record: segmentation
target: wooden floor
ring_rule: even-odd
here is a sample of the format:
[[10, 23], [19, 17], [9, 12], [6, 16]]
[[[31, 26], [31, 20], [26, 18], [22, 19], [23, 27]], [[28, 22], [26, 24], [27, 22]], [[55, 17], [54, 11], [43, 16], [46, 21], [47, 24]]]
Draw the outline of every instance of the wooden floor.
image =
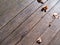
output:
[[[43, 4], [37, 2], [37, 0], [0, 0], [0, 45], [39, 45], [39, 44], [36, 43], [36, 41], [40, 36], [42, 40], [42, 43], [40, 45], [60, 45], [60, 19], [53, 19], [52, 17], [54, 12], [55, 14], [55, 12], [59, 14], [57, 15], [60, 15], [60, 0], [49, 0], [47, 1]], [[41, 8], [45, 6], [46, 6], [47, 4], [48, 8], [47, 12], [41, 12]], [[51, 26], [49, 27], [50, 22], [51, 22]]]

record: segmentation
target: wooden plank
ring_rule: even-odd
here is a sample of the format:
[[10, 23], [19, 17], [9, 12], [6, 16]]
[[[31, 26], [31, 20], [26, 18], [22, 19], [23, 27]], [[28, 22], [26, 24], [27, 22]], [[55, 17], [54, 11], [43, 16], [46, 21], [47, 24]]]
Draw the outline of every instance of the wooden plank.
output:
[[[4, 4], [8, 1], [9, 2], [10, 0], [0, 0], [0, 6]], [[21, 2], [24, 2], [24, 0], [19, 0], [21, 4]], [[13, 0], [15, 2], [16, 0]], [[25, 0], [26, 2], [27, 0]], [[12, 1], [12, 0], [11, 1]], [[18, 0], [17, 0], [18, 1]]]
[[[46, 13], [43, 13], [41, 12], [41, 13], [38, 11], [36, 12], [36, 14], [33, 14], [34, 15], [29, 18], [25, 23], [23, 23], [21, 28], [19, 28], [19, 30], [16, 30], [12, 35], [8, 37], [4, 43], [9, 42], [10, 37], [12, 37], [13, 36], [13, 38], [15, 39], [14, 37], [14, 33], [19, 32], [20, 33], [21, 32], [22, 33], [23, 31], [26, 31], [26, 33], [23, 33], [26, 34], [29, 31], [29, 29], [31, 29], [37, 22], [39, 20], [37, 19], [37, 21], [35, 19], [39, 17], [40, 20], [42, 16]], [[40, 15], [36, 15], [37, 14], [37, 12], [39, 12], [40, 14], [44, 14], [40, 16]], [[34, 20], [33, 21], [31, 21], [32, 18], [34, 18]], [[27, 25], [27, 22], [29, 22], [29, 24]], [[25, 28], [24, 29], [22, 29], [25, 26]], [[26, 24], [27, 26], [25, 26]], [[29, 28], [27, 28], [29, 26]], [[20, 39], [20, 37], [18, 39]], [[10, 42], [12, 42], [11, 40]], [[20, 30], [23, 30], [23, 31]], [[32, 23], [32, 22], [34, 22]], [[32, 25], [32, 24], [34, 24]], [[40, 10], [40, 9], [39, 10]], [[35, 17], [35, 18], [34, 17]], [[29, 21], [30, 20], [30, 21]], [[30, 22], [31, 22], [31, 23]], [[36, 23], [35, 23], [36, 22]], [[30, 26], [29, 25], [30, 25]], [[32, 26], [32, 27], [31, 27]], [[22, 34], [23, 35], [23, 34]], [[17, 36], [16, 36], [17, 37]], [[14, 40], [13, 40], [14, 41]], [[16, 42], [15, 43], [16, 43]], [[11, 44], [11, 43], [10, 43]]]
[[0, 5], [0, 16], [6, 11], [10, 9], [8, 8], [12, 8], [12, 7], [17, 5], [17, 4], [16, 0], [15, 1], [13, 0], [7, 0], [5, 1], [1, 1], [5, 3], [1, 4]]
[[[60, 22], [58, 23], [57, 24], [58, 21], [56, 19], [55, 21], [52, 25], [51, 28], [48, 28], [47, 31], [46, 31], [40, 36], [42, 39], [42, 43], [39, 45], [48, 45], [48, 44], [55, 36], [59, 31], [60, 28], [57, 26], [60, 26], [59, 24]], [[32, 45], [38, 45], [36, 42]]]
[[59, 31], [56, 35], [51, 41], [48, 45], [60, 45], [60, 29]]
[[[55, 22], [59, 25], [55, 25], [57, 26], [52, 28], [56, 29], [58, 27], [59, 30], [49, 43], [48, 45], [60, 45], [59, 41], [60, 43], [60, 36], [58, 36], [60, 33], [60, 25], [59, 27], [60, 23], [60, 19], [57, 21]], [[60, 6], [58, 6], [54, 9], [55, 11], [55, 12], [59, 13], [59, 15], [60, 17], [60, 13], [58, 12], [60, 12], [60, 8], [59, 10]], [[57, 12], [57, 10], [58, 10], [58, 11]]]
[[28, 4], [28, 0], [8, 0], [4, 2], [3, 0], [4, 3], [0, 5], [0, 11], [0, 15], [3, 15], [1, 13], [3, 13], [12, 8], [16, 7], [17, 5], [21, 7], [22, 6], [23, 6], [25, 5], [23, 4], [27, 2]]
[[31, 14], [35, 12], [42, 4], [38, 4], [36, 1], [33, 3], [23, 11], [19, 14], [10, 22], [3, 28], [0, 30], [0, 34], [1, 34], [3, 35], [0, 35], [1, 39], [0, 38], [0, 42], [3, 40], [10, 34], [17, 28], [17, 26], [21, 25], [21, 23], [23, 23], [30, 15], [31, 17]]
[[[20, 1], [22, 0], [18, 0], [14, 1], [15, 0], [9, 0], [10, 3], [9, 4], [7, 0], [8, 5], [7, 8], [6, 5], [7, 5], [7, 4], [3, 5], [2, 10], [3, 8], [2, 12], [5, 8], [6, 6], [6, 10], [6, 12], [5, 10], [3, 14], [3, 11], [0, 17], [0, 28], [1, 28], [9, 22], [13, 17], [18, 16], [16, 15], [29, 5], [33, 2], [35, 1], [33, 0], [24, 0]], [[21, 1], [21, 3], [19, 2]], [[10, 8], [10, 6], [11, 6], [11, 7]]]
[[[32, 45], [34, 41], [35, 41], [37, 37], [42, 34], [48, 26], [50, 21], [52, 20], [50, 15], [50, 18], [49, 15], [51, 14], [47, 14], [44, 18], [44, 20], [43, 18], [41, 22], [39, 22], [39, 24], [35, 26], [32, 30], [27, 36], [23, 38], [21, 42], [20, 41], [18, 45]], [[47, 17], [48, 17], [48, 18], [47, 19]], [[38, 36], [37, 36], [37, 35], [38, 35]]]
[[[42, 39], [42, 43], [39, 45], [50, 45], [48, 43], [51, 41], [60, 30], [60, 20], [56, 19], [51, 25], [53, 25], [51, 27], [46, 30], [48, 31], [46, 31], [40, 36]], [[53, 12], [58, 12], [59, 13], [60, 12], [59, 9], [60, 5], [59, 7], [60, 2], [59, 2], [50, 13], [51, 16], [53, 13]], [[32, 45], [38, 45], [36, 42]], [[58, 10], [59, 11], [57, 11], [57, 10]]]
[[[13, 34], [9, 35], [9, 37], [3, 41], [3, 44], [2, 45], [5, 45], [6, 44], [6, 45], [9, 44], [9, 45], [12, 44], [12, 45], [15, 45], [17, 41], [18, 41], [22, 38], [30, 31], [31, 28], [33, 28], [38, 22], [41, 19], [42, 16], [44, 16], [46, 13], [43, 13], [40, 10], [42, 7], [40, 9], [38, 9], [38, 11], [35, 12], [34, 14], [32, 14], [30, 18], [27, 19], [27, 21], [25, 21], [18, 29], [15, 30], [15, 32], [13, 32]], [[38, 14], [38, 12], [40, 13]], [[40, 14], [42, 14], [40, 15]], [[32, 19], [34, 19], [32, 20]], [[18, 36], [20, 36], [18, 37]], [[13, 43], [13, 42], [15, 42]], [[48, 2], [47, 2], [48, 3]], [[38, 14], [38, 15], [37, 14]], [[38, 18], [38, 19], [37, 19]], [[23, 37], [22, 37], [23, 36]], [[15, 37], [16, 37], [16, 38]], [[17, 40], [16, 39], [17, 39]], [[16, 40], [16, 41], [15, 40]], [[9, 42], [9, 43], [8, 43]]]
[[[1, 2], [3, 2], [3, 4], [0, 4], [0, 15], [1, 15], [8, 10], [20, 4], [21, 7], [21, 3], [24, 3], [20, 1], [22, 0], [17, 1], [15, 0], [6, 0]], [[24, 0], [22, 1], [26, 2]], [[19, 2], [20, 2], [20, 3], [19, 4]]]
[[[57, 33], [60, 31], [60, 20], [59, 19], [57, 19], [52, 23], [50, 28], [47, 28], [47, 31], [44, 32], [40, 37], [42, 38], [42, 43], [40, 45], [49, 45], [51, 40], [56, 36]], [[59, 13], [60, 12], [59, 6], [60, 7], [59, 4], [60, 4], [60, 2], [49, 13], [51, 17], [53, 13], [55, 12]], [[35, 41], [33, 45], [38, 45]], [[54, 45], [54, 44], [51, 44]], [[58, 11], [57, 11], [58, 10]], [[53, 43], [53, 42], [52, 43]]]

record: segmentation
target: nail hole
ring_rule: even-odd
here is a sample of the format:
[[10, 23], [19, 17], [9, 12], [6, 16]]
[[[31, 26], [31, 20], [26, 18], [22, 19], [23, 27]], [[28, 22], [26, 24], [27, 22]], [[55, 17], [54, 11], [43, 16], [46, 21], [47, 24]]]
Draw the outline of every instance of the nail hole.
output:
[[51, 25], [52, 24], [49, 24], [49, 28]]
[[49, 27], [50, 27], [52, 22], [49, 22]]

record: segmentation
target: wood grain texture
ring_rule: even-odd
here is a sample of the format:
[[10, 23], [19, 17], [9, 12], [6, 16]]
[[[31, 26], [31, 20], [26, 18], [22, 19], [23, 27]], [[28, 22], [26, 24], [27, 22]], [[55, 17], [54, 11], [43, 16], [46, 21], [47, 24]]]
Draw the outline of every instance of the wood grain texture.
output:
[[[44, 13], [44, 14], [40, 10], [42, 7], [40, 9], [38, 9], [38, 11], [35, 12], [34, 14], [31, 15], [31, 17], [28, 18], [18, 29], [17, 28], [15, 32], [13, 32], [13, 34], [9, 35], [9, 37], [6, 40], [4, 40], [2, 44], [4, 44], [4, 45], [7, 44], [8, 42], [11, 42], [9, 44], [11, 44], [14, 45], [17, 42], [22, 39], [38, 22], [41, 19], [42, 16], [44, 16], [46, 13]], [[39, 15], [38, 12], [40, 13]], [[14, 40], [16, 40], [15, 42]], [[35, 6], [37, 6], [35, 5]], [[39, 18], [37, 19], [37, 18]], [[18, 37], [18, 36], [20, 36]], [[40, 13], [41, 12], [41, 13]], [[38, 14], [38, 15], [37, 14]], [[41, 15], [40, 15], [41, 14]], [[42, 14], [43, 14], [43, 15]], [[16, 37], [16, 38], [15, 38]], [[16, 39], [17, 39], [17, 40]], [[13, 43], [14, 42], [14, 43]]]
[[[40, 45], [49, 45], [51, 41], [53, 40], [53, 38], [56, 36], [57, 33], [60, 31], [60, 22], [59, 19], [55, 19], [54, 22], [51, 24], [51, 27], [48, 27], [47, 30], [41, 36], [38, 36], [42, 38], [42, 43]], [[49, 16], [52, 16], [54, 12], [56, 12], [59, 13], [60, 11], [59, 8], [60, 6], [59, 6], [60, 2], [57, 5], [55, 5], [55, 7], [49, 12], [50, 15]], [[39, 45], [36, 43], [36, 40], [33, 45]], [[55, 44], [57, 43], [58, 44], [58, 42], [55, 43]], [[54, 44], [51, 44], [54, 45]], [[58, 11], [57, 11], [58, 10]], [[53, 43], [53, 42], [52, 43]]]
[[[29, 6], [23, 11], [19, 14], [11, 21], [3, 28], [0, 30], [0, 33], [3, 35], [0, 36], [1, 38], [0, 42], [1, 41], [5, 39], [3, 38], [5, 38], [10, 34], [20, 25], [30, 16], [31, 16], [31, 15], [37, 8], [41, 6], [41, 4], [38, 4], [36, 1]], [[5, 35], [5, 36], [4, 37], [4, 35]]]
[[[54, 19], [52, 18], [53, 14], [54, 13], [58, 13], [59, 17], [60, 15], [60, 8], [59, 4], [60, 6], [60, 1], [58, 0], [56, 0], [52, 1], [54, 0], [49, 0], [44, 4], [39, 3], [35, 0], [30, 1], [32, 0], [14, 0], [16, 1], [12, 0], [0, 0], [1, 3], [0, 4], [1, 8], [0, 6], [0, 10], [1, 10], [3, 11], [0, 11], [0, 14], [3, 14], [1, 15], [0, 16], [1, 17], [0, 21], [1, 19], [0, 23], [2, 24], [0, 28], [0, 45], [38, 45], [36, 42], [36, 41], [40, 36], [42, 40], [42, 43], [39, 45], [60, 45], [60, 42], [59, 44], [60, 40], [60, 35], [59, 37], [60, 31], [60, 19]], [[48, 8], [47, 12], [41, 12], [42, 7], [46, 6], [47, 4]], [[14, 15], [10, 18], [10, 16], [9, 15], [11, 14]], [[12, 12], [13, 13], [10, 13], [10, 8]], [[51, 22], [51, 26], [49, 27], [50, 22]], [[12, 10], [16, 11], [14, 12], [14, 14]], [[22, 6], [21, 8], [20, 10], [20, 6]], [[19, 13], [16, 12], [17, 10], [18, 12]], [[7, 8], [6, 6], [7, 4]], [[9, 14], [8, 16], [8, 12]], [[6, 17], [7, 15], [8, 17]], [[21, 4], [23, 5], [20, 5]], [[1, 22], [2, 21], [4, 22]]]
[[57, 31], [57, 34], [55, 36], [48, 45], [60, 45], [60, 29], [58, 33]]
[[[0, 29], [4, 26], [11, 20], [16, 16], [17, 16], [17, 14], [21, 12], [23, 10], [33, 2], [35, 1], [33, 0], [10, 0], [8, 1], [0, 7], [0, 9], [2, 13], [3, 14], [0, 14], [1, 15], [0, 18]], [[4, 10], [5, 10], [5, 11], [4, 12]]]
[[[55, 19], [54, 22], [52, 22], [51, 27], [48, 27], [46, 31], [41, 36], [38, 36], [42, 38], [42, 43], [40, 45], [49, 45], [50, 43], [56, 35], [60, 31], [60, 22], [59, 19]], [[59, 7], [60, 7], [59, 5], [60, 4], [60, 2], [57, 5], [55, 5], [55, 7], [49, 12], [50, 15], [49, 16], [52, 16], [54, 12], [57, 12], [58, 13], [60, 12]], [[36, 40], [33, 45], [39, 45], [36, 43]], [[57, 43], [58, 44], [58, 42], [56, 42], [55, 44]], [[54, 45], [54, 44], [51, 44]], [[58, 10], [58, 11], [57, 11]], [[53, 43], [53, 42], [52, 43]]]
[[[24, 5], [25, 2], [29, 2], [27, 0], [23, 1], [25, 0], [3, 0], [5, 1], [0, 1], [4, 3], [0, 5], [0, 15], [1, 15], [8, 10], [10, 10], [12, 8], [16, 8], [17, 5], [21, 6], [20, 7]], [[2, 12], [3, 12], [3, 13], [2, 14]]]
[[[48, 45], [49, 43], [55, 36], [60, 30], [60, 28], [57, 26], [60, 26], [59, 24], [60, 22], [56, 20], [55, 20], [52, 25], [51, 28], [47, 28], [47, 30], [40, 36], [42, 39], [42, 43], [39, 45]], [[38, 45], [36, 42], [32, 45]], [[57, 24], [57, 22], [58, 22], [58, 23]]]
[[[41, 23], [40, 21], [37, 26], [36, 25], [28, 35], [27, 33], [27, 36], [22, 39], [22, 41], [17, 45], [32, 45], [38, 36], [42, 34], [48, 26], [50, 21], [52, 21], [51, 15], [50, 17], [48, 13], [45, 18], [42, 20], [41, 19]], [[48, 17], [48, 18], [47, 19], [47, 17]]]

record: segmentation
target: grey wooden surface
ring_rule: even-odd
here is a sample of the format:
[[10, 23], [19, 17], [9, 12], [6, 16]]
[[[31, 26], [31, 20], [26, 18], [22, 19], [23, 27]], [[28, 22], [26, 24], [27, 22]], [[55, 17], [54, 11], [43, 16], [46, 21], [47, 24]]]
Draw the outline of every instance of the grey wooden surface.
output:
[[[58, 40], [60, 36], [59, 37], [60, 32], [59, 34], [60, 30], [60, 20], [58, 19], [53, 19], [52, 16], [54, 12], [57, 12], [60, 16], [60, 0], [48, 0], [46, 3], [42, 4], [37, 2], [37, 0], [0, 0], [1, 4], [0, 2], [0, 45], [38, 45], [36, 42], [37, 38], [40, 37], [42, 38], [42, 43], [39, 45], [59, 45], [60, 43], [59, 44], [60, 40]], [[41, 12], [41, 8], [45, 6], [46, 6], [47, 4], [48, 8], [47, 12]], [[51, 27], [49, 27], [49, 23], [52, 22], [51, 25]]]
[[[33, 13], [41, 4], [38, 5], [38, 3], [36, 1], [33, 3], [23, 11], [19, 14], [12, 20], [5, 26], [0, 30], [2, 35], [1, 36], [1, 40], [0, 41], [1, 41], [9, 35], [20, 25]], [[37, 6], [36, 7], [36, 5], [37, 5]], [[30, 7], [32, 8], [29, 8]], [[4, 32], [5, 32], [5, 33], [4, 34]], [[6, 36], [3, 36], [4, 35]]]
[[23, 12], [21, 11], [23, 10], [27, 7], [32, 3], [35, 1], [33, 0], [9, 0], [3, 4], [0, 8], [0, 28], [2, 28], [4, 26], [11, 20], [19, 14], [19, 12]]
[[[40, 20], [42, 21], [38, 23], [32, 30], [28, 35], [27, 33], [27, 36], [22, 39], [22, 41], [17, 45], [23, 45], [21, 44], [26, 45], [31, 45], [35, 42], [39, 35], [41, 35], [46, 29], [47, 27], [48, 29], [49, 22], [53, 21], [52, 20], [52, 17], [49, 16], [49, 14], [47, 14], [44, 19]], [[50, 0], [52, 1], [51, 4], [52, 4], [53, 1], [55, 3], [54, 1]], [[51, 7], [52, 6], [48, 7], [51, 8]], [[49, 5], [48, 3], [47, 5]], [[57, 0], [55, 0], [55, 1], [56, 1]], [[50, 2], [50, 1], [49, 0], [49, 2]]]

